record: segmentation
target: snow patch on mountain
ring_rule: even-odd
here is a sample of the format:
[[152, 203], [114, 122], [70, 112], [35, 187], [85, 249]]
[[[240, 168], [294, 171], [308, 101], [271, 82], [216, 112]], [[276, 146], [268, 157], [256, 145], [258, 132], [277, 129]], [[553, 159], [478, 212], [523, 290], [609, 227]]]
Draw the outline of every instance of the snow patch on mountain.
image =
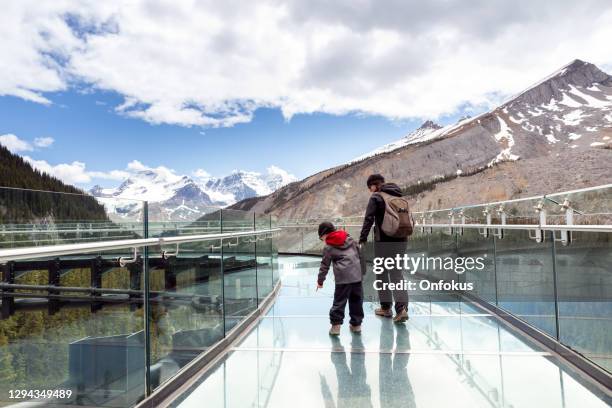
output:
[[515, 161], [519, 159], [518, 155], [513, 154], [511, 150], [515, 143], [513, 138], [512, 131], [505, 121], [501, 117], [497, 116], [498, 121], [500, 126], [500, 131], [494, 135], [495, 140], [499, 143], [503, 143], [506, 147], [489, 163], [489, 166], [504, 161]]

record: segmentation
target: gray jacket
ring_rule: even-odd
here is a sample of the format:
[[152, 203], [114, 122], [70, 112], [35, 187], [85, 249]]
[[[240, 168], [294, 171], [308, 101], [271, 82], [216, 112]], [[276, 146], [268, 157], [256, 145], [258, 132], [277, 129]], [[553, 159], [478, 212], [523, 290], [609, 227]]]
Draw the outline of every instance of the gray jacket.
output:
[[333, 264], [333, 270], [336, 284], [345, 284], [358, 282], [362, 282], [362, 270], [360, 256], [360, 250], [358, 245], [349, 235], [341, 246], [337, 246], [325, 245], [323, 252], [323, 258], [321, 262], [320, 269], [318, 276], [318, 283], [322, 285], [325, 279], [331, 265]]

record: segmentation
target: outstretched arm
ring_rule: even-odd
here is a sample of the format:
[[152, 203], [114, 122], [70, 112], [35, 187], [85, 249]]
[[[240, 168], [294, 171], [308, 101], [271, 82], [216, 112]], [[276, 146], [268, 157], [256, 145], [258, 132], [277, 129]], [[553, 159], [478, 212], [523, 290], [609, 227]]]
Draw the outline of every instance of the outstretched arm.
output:
[[322, 287], [324, 281], [329, 270], [331, 263], [331, 256], [329, 251], [328, 251], [326, 247], [323, 252], [323, 257], [321, 263], [317, 281], [318, 287]]
[[367, 242], [367, 238], [373, 225], [375, 221], [375, 217], [377, 208], [377, 204], [376, 195], [372, 195], [368, 203], [361, 232], [360, 234], [359, 243]]

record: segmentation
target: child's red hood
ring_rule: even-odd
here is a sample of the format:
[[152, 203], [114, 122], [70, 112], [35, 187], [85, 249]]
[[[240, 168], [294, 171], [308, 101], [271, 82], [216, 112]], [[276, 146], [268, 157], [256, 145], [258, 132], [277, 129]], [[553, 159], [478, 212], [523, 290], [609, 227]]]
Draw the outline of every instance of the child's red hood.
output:
[[326, 238], [325, 243], [332, 246], [343, 246], [348, 236], [347, 232], [343, 230], [337, 230], [328, 234]]

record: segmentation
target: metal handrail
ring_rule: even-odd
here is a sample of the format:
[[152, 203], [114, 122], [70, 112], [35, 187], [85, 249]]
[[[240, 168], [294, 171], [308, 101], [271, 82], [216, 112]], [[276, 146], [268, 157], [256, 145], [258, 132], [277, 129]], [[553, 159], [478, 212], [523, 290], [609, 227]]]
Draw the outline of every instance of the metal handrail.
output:
[[520, 224], [427, 224], [427, 227], [438, 228], [447, 228], [451, 227], [460, 228], [500, 228], [512, 230], [526, 230], [530, 231], [535, 230], [560, 231], [558, 230], [567, 231], [594, 232], [612, 232], [612, 225], [566, 225], [562, 224], [556, 225]]
[[203, 241], [220, 240], [245, 236], [255, 236], [272, 233], [280, 231], [279, 227], [274, 229], [258, 230], [213, 234], [180, 236], [174, 237], [104, 241], [92, 243], [68, 244], [63, 245], [32, 247], [5, 249], [0, 250], [0, 263], [5, 263], [10, 261], [43, 258], [74, 254], [79, 253], [86, 253], [99, 252], [122, 249], [132, 249], [150, 246], [199, 242]]
[[[487, 228], [499, 228], [517, 230], [540, 230], [557, 231], [561, 230], [566, 231], [597, 232], [612, 232], [612, 225], [570, 225], [560, 224], [556, 225], [522, 224], [456, 224], [415, 224], [416, 227], [425, 226], [428, 228], [474, 228], [478, 229]], [[279, 228], [295, 228], [317, 226], [317, 224], [298, 224], [294, 225], [283, 225]], [[361, 224], [343, 224], [342, 227], [361, 227]]]

